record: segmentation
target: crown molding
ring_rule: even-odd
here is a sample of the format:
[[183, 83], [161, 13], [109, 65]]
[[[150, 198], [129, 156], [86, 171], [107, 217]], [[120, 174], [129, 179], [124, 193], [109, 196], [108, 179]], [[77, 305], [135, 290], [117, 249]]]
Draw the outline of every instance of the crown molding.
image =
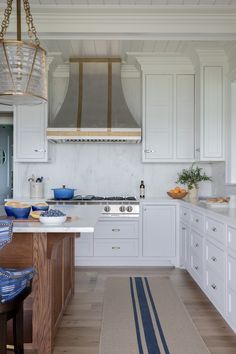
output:
[[[206, 7], [194, 8], [158, 8], [153, 6], [141, 7], [98, 7], [58, 6], [47, 6], [35, 7], [32, 10], [35, 24], [41, 39], [115, 39], [138, 39], [179, 39], [216, 40], [225, 39], [236, 40], [236, 7], [226, 9], [216, 7], [216, 9]], [[8, 32], [11, 37], [15, 32], [15, 17], [14, 13], [11, 17], [10, 26]], [[23, 32], [27, 33], [26, 28], [23, 23]]]
[[147, 74], [148, 73], [164, 73], [165, 69], [167, 73], [173, 72], [177, 73], [178, 72], [193, 74], [194, 72], [194, 68], [193, 64], [189, 58], [179, 55], [176, 53], [162, 53], [164, 54], [149, 56], [144, 55], [136, 56], [137, 67]]

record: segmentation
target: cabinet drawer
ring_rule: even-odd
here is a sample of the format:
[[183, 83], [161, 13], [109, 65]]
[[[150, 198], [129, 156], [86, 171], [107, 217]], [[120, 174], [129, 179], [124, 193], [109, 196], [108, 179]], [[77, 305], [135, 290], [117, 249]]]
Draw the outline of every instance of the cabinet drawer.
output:
[[236, 331], [236, 292], [229, 288], [228, 290], [227, 297], [227, 316], [228, 316], [233, 327], [234, 331]]
[[111, 257], [134, 257], [138, 256], [138, 240], [122, 240], [116, 239], [112, 240], [99, 239], [95, 240], [94, 241], [94, 256]]
[[225, 243], [225, 233], [224, 224], [217, 221], [217, 220], [207, 217], [206, 218], [206, 233], [214, 239], [223, 244]]
[[202, 232], [204, 231], [204, 216], [201, 214], [197, 212], [193, 211], [191, 211], [191, 225], [199, 231]]
[[100, 221], [96, 224], [94, 234], [94, 238], [138, 238], [138, 222], [136, 221], [122, 221], [118, 222], [110, 221]]
[[203, 272], [202, 259], [198, 257], [193, 253], [191, 253], [190, 256], [190, 273], [191, 273], [193, 277], [200, 286], [202, 282]]
[[224, 256], [224, 252], [220, 249], [208, 241], [206, 241], [205, 250], [206, 259], [206, 263], [216, 271], [220, 275], [224, 275], [225, 267]]
[[217, 241], [223, 244], [225, 243], [225, 233], [224, 224], [214, 219], [206, 217], [206, 234], [212, 237]]
[[227, 268], [228, 272], [227, 276], [228, 282], [228, 286], [230, 286], [236, 293], [236, 281], [235, 283], [236, 277], [236, 258], [234, 258], [230, 256], [228, 256], [227, 263]]
[[[210, 268], [206, 266], [206, 286], [207, 292], [213, 303], [222, 311], [223, 311], [224, 307], [224, 303], [225, 285], [224, 280], [220, 277], [219, 277], [217, 273]], [[224, 276], [224, 274], [221, 275]]]
[[236, 251], [236, 229], [231, 227], [228, 227], [227, 236], [227, 245], [231, 250]]
[[180, 216], [185, 222], [190, 223], [190, 210], [184, 207], [180, 207]]
[[195, 232], [193, 231], [191, 231], [191, 248], [192, 250], [197, 256], [198, 257], [202, 259], [203, 249], [203, 241], [202, 237]]

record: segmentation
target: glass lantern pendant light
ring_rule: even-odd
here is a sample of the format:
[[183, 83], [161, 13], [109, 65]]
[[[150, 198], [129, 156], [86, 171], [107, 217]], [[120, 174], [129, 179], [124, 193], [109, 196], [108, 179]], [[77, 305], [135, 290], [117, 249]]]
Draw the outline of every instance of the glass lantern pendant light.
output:
[[0, 34], [0, 104], [13, 105], [32, 105], [41, 103], [47, 101], [46, 59], [46, 51], [40, 47], [40, 43], [37, 34], [33, 21], [28, 0], [23, 0], [23, 3], [26, 16], [26, 21], [28, 28], [29, 41], [25, 42], [21, 40], [21, 0], [16, 0], [17, 8], [17, 40], [6, 40], [4, 39], [9, 23], [10, 16], [12, 11], [12, 6], [13, 0], [7, 0], [7, 6], [4, 13], [4, 18], [2, 22]]

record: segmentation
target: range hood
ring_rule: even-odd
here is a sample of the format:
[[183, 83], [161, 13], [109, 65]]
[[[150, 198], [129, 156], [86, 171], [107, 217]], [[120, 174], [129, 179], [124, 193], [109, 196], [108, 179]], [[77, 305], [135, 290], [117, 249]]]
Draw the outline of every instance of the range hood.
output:
[[141, 129], [128, 108], [123, 92], [121, 81], [120, 58], [77, 58], [75, 59], [70, 59], [70, 75], [67, 93], [64, 101], [59, 111], [55, 117], [49, 121], [49, 127], [47, 130], [47, 137], [49, 141], [56, 143], [102, 142], [140, 143], [141, 139]]

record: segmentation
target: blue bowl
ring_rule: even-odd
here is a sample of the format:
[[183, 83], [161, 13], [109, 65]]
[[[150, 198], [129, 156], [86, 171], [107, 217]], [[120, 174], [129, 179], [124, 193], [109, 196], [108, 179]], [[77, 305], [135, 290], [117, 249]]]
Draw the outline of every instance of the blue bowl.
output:
[[32, 205], [32, 211], [47, 211], [49, 209], [49, 205]]
[[13, 208], [12, 209], [12, 213], [15, 218], [26, 219], [28, 218], [31, 210], [31, 205], [30, 207], [18, 208], [17, 207]]
[[4, 206], [5, 210], [7, 216], [11, 217], [14, 216], [12, 211], [13, 207], [11, 206]]

